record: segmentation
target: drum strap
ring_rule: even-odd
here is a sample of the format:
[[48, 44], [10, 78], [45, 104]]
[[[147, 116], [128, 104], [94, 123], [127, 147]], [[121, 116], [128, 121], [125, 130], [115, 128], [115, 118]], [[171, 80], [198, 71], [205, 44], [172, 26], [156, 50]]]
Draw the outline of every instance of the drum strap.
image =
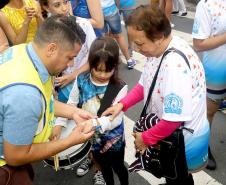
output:
[[100, 117], [101, 115], [105, 110], [111, 106], [113, 101], [119, 92], [126, 84], [125, 82], [114, 83], [110, 80], [103, 98], [102, 99], [100, 103], [100, 107], [97, 113], [97, 116]]

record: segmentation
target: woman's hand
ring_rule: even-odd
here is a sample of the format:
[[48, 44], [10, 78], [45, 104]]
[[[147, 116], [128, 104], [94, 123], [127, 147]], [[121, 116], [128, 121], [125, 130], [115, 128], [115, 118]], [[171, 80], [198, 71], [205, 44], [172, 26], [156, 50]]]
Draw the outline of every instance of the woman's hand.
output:
[[49, 139], [52, 140], [58, 140], [60, 137], [62, 129], [62, 126], [61, 125], [58, 125], [54, 126], [54, 127], [52, 131], [52, 133]]
[[118, 116], [118, 114], [122, 111], [123, 107], [123, 104], [119, 102], [120, 103], [118, 103], [115, 105], [107, 109], [103, 112], [101, 116], [105, 116], [112, 115], [110, 119], [110, 121], [113, 121], [116, 116]]
[[60, 86], [61, 88], [67, 85], [75, 79], [74, 76], [75, 75], [70, 74], [66, 74], [60, 77], [56, 77], [55, 80], [55, 84], [56, 86]]
[[142, 132], [136, 132], [132, 134], [134, 136], [135, 140], [134, 142], [136, 151], [142, 154], [144, 153], [144, 151], [149, 147], [145, 144], [144, 144], [143, 140], [141, 134], [142, 136]]

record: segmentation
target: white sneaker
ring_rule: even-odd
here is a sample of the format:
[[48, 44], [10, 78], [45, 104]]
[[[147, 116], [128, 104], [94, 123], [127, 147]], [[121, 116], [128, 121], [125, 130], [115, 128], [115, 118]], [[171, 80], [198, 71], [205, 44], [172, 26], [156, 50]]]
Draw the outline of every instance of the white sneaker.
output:
[[83, 176], [87, 173], [88, 173], [89, 170], [92, 162], [91, 161], [89, 158], [86, 158], [79, 166], [77, 169], [76, 174], [79, 176]]
[[128, 69], [133, 69], [136, 64], [136, 60], [132, 59], [130, 59], [127, 61], [127, 65]]
[[179, 11], [178, 16], [185, 17], [187, 14], [187, 12], [180, 12]]
[[174, 24], [170, 22], [171, 28], [174, 28], [176, 26]]
[[106, 183], [104, 179], [101, 171], [97, 171], [94, 176], [93, 178], [94, 184], [95, 185], [106, 185]]

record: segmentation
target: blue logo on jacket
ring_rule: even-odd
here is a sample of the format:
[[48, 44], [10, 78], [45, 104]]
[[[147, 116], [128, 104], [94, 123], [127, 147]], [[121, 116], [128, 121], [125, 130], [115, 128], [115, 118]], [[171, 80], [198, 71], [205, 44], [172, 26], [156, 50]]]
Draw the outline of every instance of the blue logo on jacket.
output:
[[181, 107], [182, 109], [183, 103], [182, 98], [173, 93], [172, 93], [168, 95], [164, 98], [164, 110], [166, 113], [170, 113], [181, 114], [182, 110]]

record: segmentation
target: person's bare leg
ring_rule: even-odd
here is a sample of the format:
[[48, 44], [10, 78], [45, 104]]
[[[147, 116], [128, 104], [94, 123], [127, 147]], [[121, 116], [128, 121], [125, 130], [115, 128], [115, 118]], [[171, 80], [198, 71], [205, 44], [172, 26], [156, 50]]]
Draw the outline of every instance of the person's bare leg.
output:
[[[211, 127], [214, 116], [218, 109], [219, 105], [219, 103], [212, 100], [208, 98], [207, 99], [207, 117], [210, 125], [210, 129]], [[216, 168], [216, 162], [213, 156], [209, 145], [208, 152], [208, 163], [206, 168], [210, 170], [215, 170]]]
[[159, 6], [162, 11], [165, 12], [165, 0], [159, 0]]
[[165, 14], [169, 20], [170, 22], [171, 18], [171, 15], [173, 7], [173, 1], [171, 0], [165, 0]]
[[210, 126], [211, 126], [213, 119], [213, 118], [219, 107], [219, 103], [212, 100], [208, 98], [207, 99], [207, 117], [210, 124]]
[[127, 61], [128, 60], [131, 58], [129, 54], [128, 47], [128, 46], [124, 37], [122, 33], [118, 33], [120, 34], [113, 34], [114, 37], [118, 43], [121, 50]]

